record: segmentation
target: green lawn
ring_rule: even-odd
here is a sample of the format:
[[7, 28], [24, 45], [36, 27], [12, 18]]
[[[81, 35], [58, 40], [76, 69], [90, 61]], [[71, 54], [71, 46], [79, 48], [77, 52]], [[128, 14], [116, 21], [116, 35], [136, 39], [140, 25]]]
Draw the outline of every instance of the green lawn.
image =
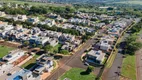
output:
[[71, 70], [67, 71], [64, 75], [60, 77], [60, 80], [64, 80], [66, 78], [73, 80], [95, 80], [96, 77], [93, 73], [89, 74], [84, 74], [85, 70], [84, 69], [76, 68], [72, 68]]
[[122, 72], [120, 73], [124, 76], [133, 80], [136, 80], [136, 68], [135, 63], [136, 65], [135, 61], [136, 63], [135, 56], [126, 56], [128, 57], [124, 58], [122, 66], [122, 71], [121, 69]]
[[61, 44], [59, 44], [54, 47], [53, 48], [51, 51], [53, 54], [54, 52], [55, 51], [59, 52], [61, 47]]
[[14, 48], [3, 46], [0, 45], [0, 58], [1, 58], [8, 54], [9, 52], [10, 51], [14, 49]]
[[40, 57], [38, 56], [40, 55], [35, 55], [34, 57], [21, 66], [22, 68], [29, 69], [32, 67], [36, 64], [36, 58]]

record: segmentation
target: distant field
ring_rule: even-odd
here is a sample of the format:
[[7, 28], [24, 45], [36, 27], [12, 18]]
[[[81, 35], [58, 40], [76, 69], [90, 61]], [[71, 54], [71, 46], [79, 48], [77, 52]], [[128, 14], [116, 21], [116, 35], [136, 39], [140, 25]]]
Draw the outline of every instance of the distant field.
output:
[[5, 2], [6, 3], [12, 3], [23, 4], [27, 3], [31, 5], [40, 6], [66, 6], [62, 4], [58, 4], [46, 3], [34, 2], [27, 2], [23, 0], [24, 1], [20, 0], [0, 0], [1, 1]]
[[114, 2], [116, 3], [127, 4], [133, 4], [138, 5], [142, 5], [142, 1], [122, 1], [118, 2]]

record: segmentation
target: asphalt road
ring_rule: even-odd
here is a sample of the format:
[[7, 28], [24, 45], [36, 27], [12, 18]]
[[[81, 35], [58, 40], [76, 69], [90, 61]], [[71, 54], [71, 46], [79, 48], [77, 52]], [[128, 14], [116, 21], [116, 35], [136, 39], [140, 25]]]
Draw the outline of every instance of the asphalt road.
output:
[[87, 48], [88, 48], [94, 43], [94, 39], [89, 39], [91, 40], [86, 41], [86, 43], [82, 45], [82, 46], [79, 50], [75, 52], [75, 54], [69, 57], [64, 57], [60, 62], [59, 66], [56, 70], [52, 72], [50, 76], [47, 76], [49, 77], [45, 80], [56, 80], [67, 71], [73, 67], [84, 68], [88, 67], [84, 65], [81, 60], [81, 56]]
[[119, 80], [119, 75], [121, 72], [121, 68], [123, 60], [123, 56], [125, 56], [121, 53], [123, 52], [119, 52], [120, 49], [120, 51], [123, 50], [123, 49], [125, 45], [126, 44], [122, 42], [126, 39], [125, 38], [129, 36], [130, 35], [126, 33], [123, 38], [121, 42], [123, 44], [121, 44], [119, 49], [118, 50], [118, 52], [115, 59], [114, 60], [114, 61], [111, 67], [108, 72], [106, 79], [107, 80]]

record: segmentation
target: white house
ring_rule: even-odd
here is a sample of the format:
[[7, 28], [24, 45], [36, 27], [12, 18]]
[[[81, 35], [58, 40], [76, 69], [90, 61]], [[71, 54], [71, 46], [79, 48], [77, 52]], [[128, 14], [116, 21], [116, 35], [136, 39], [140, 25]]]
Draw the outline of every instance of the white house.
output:
[[6, 16], [5, 12], [1, 12], [0, 10], [0, 17], [2, 17]]
[[41, 80], [41, 79], [40, 75], [35, 75], [30, 71], [26, 69], [20, 69], [22, 70], [15, 71], [15, 73], [11, 75], [11, 76], [6, 79], [7, 80]]
[[49, 37], [39, 37], [36, 43], [39, 44], [44, 45], [49, 41]]
[[86, 61], [90, 63], [101, 64], [102, 64], [102, 61], [103, 63], [105, 56], [105, 52], [104, 54], [101, 50], [95, 51], [97, 50], [92, 50], [88, 52]]
[[15, 61], [23, 56], [24, 56], [25, 52], [25, 51], [17, 49], [16, 50], [10, 51], [10, 53], [2, 58], [4, 60], [8, 62], [6, 63], [11, 63]]
[[53, 69], [53, 60], [52, 59], [54, 58], [49, 57], [46, 55], [42, 55], [38, 60], [37, 58], [37, 62], [36, 62], [38, 66], [37, 66], [33, 72], [37, 74], [41, 74], [45, 72], [51, 72]]
[[43, 24], [41, 25], [45, 24], [51, 27], [56, 24], [55, 21], [56, 20], [52, 20], [46, 19], [44, 22], [40, 22], [40, 24]]
[[108, 50], [112, 49], [110, 43], [109, 45], [109, 41], [105, 40], [101, 40], [103, 41], [100, 41], [100, 49], [106, 51], [110, 51]]
[[48, 42], [50, 45], [54, 47], [55, 46], [58, 44], [58, 40], [54, 38], [50, 38], [50, 40]]
[[14, 65], [7, 63], [2, 63], [4, 64], [0, 63], [0, 76], [4, 75], [6, 73], [13, 68]]
[[25, 15], [18, 15], [15, 17], [13, 17], [14, 21], [23, 21], [27, 20], [27, 16]]
[[43, 45], [44, 46], [47, 42], [48, 40], [49, 42], [49, 37], [41, 37], [35, 36], [31, 36], [29, 40], [30, 43], [32, 44], [36, 43], [35, 44], [39, 45]]

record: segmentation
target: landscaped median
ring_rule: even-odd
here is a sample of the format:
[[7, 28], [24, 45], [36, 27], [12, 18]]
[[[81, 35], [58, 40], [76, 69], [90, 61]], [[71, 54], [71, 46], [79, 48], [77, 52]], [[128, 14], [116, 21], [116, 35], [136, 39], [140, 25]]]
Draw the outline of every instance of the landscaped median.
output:
[[93, 80], [97, 77], [92, 73], [88, 74], [84, 73], [86, 72], [86, 70], [78, 68], [73, 68], [71, 69], [65, 73], [65, 74], [61, 76], [59, 80], [66, 80], [64, 79], [71, 80]]
[[122, 77], [128, 79], [132, 80], [136, 80], [136, 65], [135, 67], [136, 63], [136, 59], [135, 58], [137, 57], [128, 55], [126, 58], [124, 58], [122, 66], [121, 73]]

